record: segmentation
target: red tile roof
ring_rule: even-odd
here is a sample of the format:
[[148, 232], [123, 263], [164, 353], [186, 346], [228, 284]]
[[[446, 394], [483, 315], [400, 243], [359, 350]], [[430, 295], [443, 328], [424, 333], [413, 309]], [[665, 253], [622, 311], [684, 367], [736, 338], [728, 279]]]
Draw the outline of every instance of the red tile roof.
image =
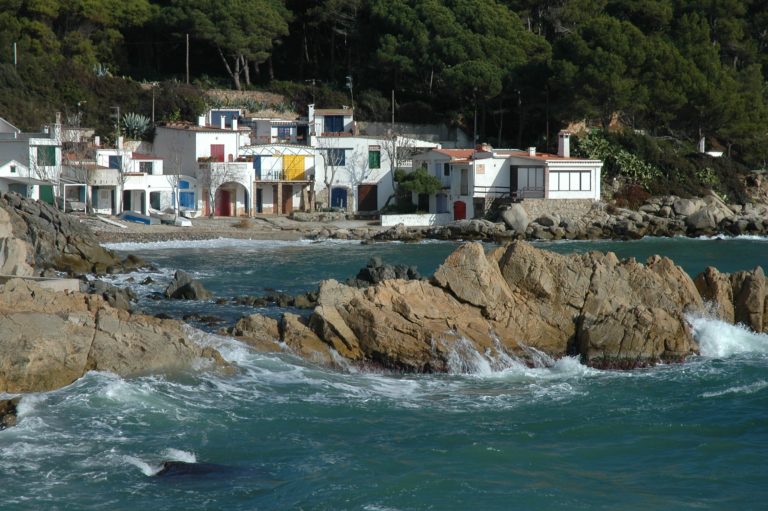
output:
[[474, 149], [442, 149], [434, 149], [434, 151], [439, 153], [444, 154], [454, 159], [466, 159], [470, 157], [475, 151]]

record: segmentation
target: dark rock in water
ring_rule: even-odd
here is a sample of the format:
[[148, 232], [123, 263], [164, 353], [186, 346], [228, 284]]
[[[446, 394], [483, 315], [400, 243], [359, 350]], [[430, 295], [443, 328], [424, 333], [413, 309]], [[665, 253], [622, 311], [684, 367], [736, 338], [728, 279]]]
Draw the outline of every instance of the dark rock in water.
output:
[[147, 285], [151, 284], [155, 282], [152, 278], [148, 276], [139, 283], [142, 285]]
[[17, 398], [5, 400], [0, 400], [0, 431], [16, 425], [17, 419], [17, 406], [21, 398]]
[[409, 280], [419, 280], [421, 277], [415, 266], [393, 265], [383, 263], [380, 257], [375, 256], [370, 259], [366, 267], [362, 268], [358, 273], [354, 279], [348, 279], [347, 284], [354, 287], [363, 288], [388, 280], [396, 279]]
[[206, 289], [200, 282], [194, 279], [187, 273], [181, 270], [177, 270], [172, 281], [166, 289], [164, 293], [166, 298], [198, 300], [211, 298], [213, 296], [211, 292]]
[[223, 319], [219, 317], [207, 315], [193, 314], [187, 314], [189, 315], [184, 315], [182, 319], [187, 322], [195, 322], [207, 325], [212, 326], [224, 323]]
[[159, 477], [173, 477], [184, 476], [188, 477], [205, 476], [218, 474], [222, 474], [232, 471], [231, 467], [209, 463], [204, 463], [176, 461], [166, 461], [162, 463], [162, 468], [155, 475]]

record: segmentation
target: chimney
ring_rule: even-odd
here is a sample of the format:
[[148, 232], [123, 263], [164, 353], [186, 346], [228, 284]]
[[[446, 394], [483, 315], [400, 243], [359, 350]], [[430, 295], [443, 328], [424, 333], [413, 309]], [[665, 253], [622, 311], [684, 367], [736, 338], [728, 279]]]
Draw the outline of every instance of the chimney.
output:
[[234, 117], [233, 116], [232, 123], [232, 129], [233, 131], [237, 131], [238, 129], [238, 119]]
[[198, 126], [200, 127], [204, 127], [206, 122], [206, 117], [205, 115], [202, 115], [198, 116]]
[[702, 136], [699, 141], [698, 146], [698, 151], [701, 153], [705, 153], [706, 151], [706, 143], [705, 138], [706, 137]]
[[94, 146], [96, 147], [100, 147], [100, 136], [96, 135], [95, 137], [94, 135]]
[[528, 151], [529, 156], [534, 157], [536, 156], [536, 147], [530, 147], [529, 146]]
[[570, 139], [571, 133], [567, 131], [563, 130], [558, 133], [558, 156], [565, 158], [570, 158]]
[[117, 147], [115, 148], [122, 150], [123, 148], [124, 140], [123, 136], [119, 136], [117, 140]]
[[226, 122], [225, 116], [222, 115], [220, 118], [220, 129], [224, 130], [225, 128], [225, 120]]

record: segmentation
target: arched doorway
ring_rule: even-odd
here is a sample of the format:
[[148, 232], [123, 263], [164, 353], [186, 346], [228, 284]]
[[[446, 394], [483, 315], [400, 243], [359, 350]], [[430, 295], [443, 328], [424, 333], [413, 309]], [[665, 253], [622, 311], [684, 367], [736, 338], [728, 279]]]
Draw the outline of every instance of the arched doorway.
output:
[[466, 203], [462, 201], [455, 201], [453, 204], [454, 220], [461, 220], [466, 219]]
[[214, 198], [214, 206], [213, 210], [215, 215], [228, 217], [235, 216], [247, 216], [250, 210], [248, 202], [249, 200], [248, 191], [242, 184], [235, 182], [228, 182], [220, 186], [216, 191]]

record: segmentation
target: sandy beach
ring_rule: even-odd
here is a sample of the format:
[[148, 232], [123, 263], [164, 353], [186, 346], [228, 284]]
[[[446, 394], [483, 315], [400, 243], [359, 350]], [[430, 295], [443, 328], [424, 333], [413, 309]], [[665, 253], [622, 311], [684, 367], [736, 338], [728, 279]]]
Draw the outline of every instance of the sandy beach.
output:
[[[184, 227], [163, 224], [149, 225], [121, 220], [114, 217], [101, 217], [89, 215], [80, 217], [80, 221], [91, 228], [101, 243], [136, 242], [149, 242], [169, 240], [197, 240], [221, 238], [291, 240], [310, 239], [334, 236], [343, 238], [346, 232], [355, 238], [365, 238], [374, 233], [384, 229], [378, 223], [365, 220], [337, 220], [325, 222], [312, 222], [298, 221], [282, 216], [264, 216], [249, 218], [221, 217], [204, 217], [192, 219], [192, 226]], [[105, 222], [100, 218], [106, 218], [110, 222]]]

